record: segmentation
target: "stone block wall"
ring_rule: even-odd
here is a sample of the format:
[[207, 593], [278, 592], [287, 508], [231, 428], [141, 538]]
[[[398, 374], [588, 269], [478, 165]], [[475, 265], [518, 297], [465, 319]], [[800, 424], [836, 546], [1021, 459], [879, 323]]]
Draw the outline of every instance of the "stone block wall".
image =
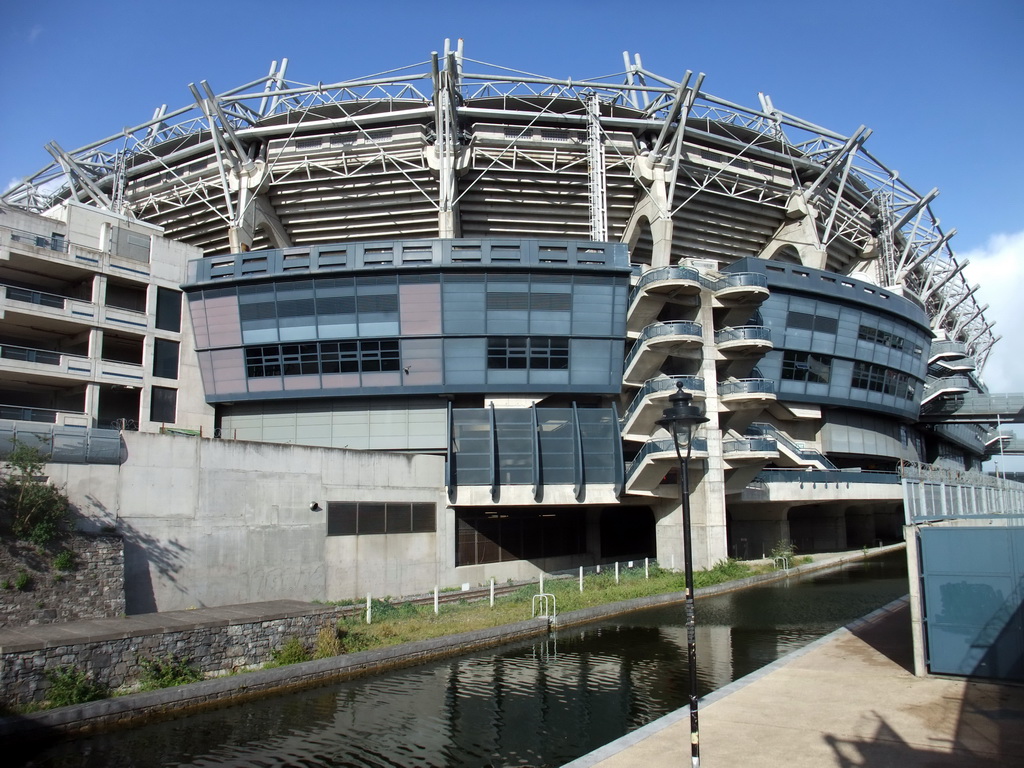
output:
[[[143, 670], [139, 661], [176, 657], [187, 662], [207, 675], [251, 668], [269, 661], [274, 650], [278, 650], [293, 636], [311, 648], [320, 628], [335, 623], [341, 614], [337, 607], [305, 605], [299, 608], [252, 617], [231, 618], [232, 608], [153, 614], [106, 622], [90, 622], [80, 635], [62, 640], [18, 637], [16, 632], [4, 633], [0, 647], [0, 689], [6, 705], [45, 701], [50, 684], [47, 673], [66, 667], [73, 667], [86, 672], [96, 680], [114, 688], [129, 688], [139, 682]], [[189, 614], [206, 614], [192, 623]], [[73, 634], [76, 625], [68, 625], [64, 629]]]
[[[42, 550], [29, 543], [5, 539], [0, 544], [0, 627], [12, 627], [122, 616], [125, 612], [124, 568], [124, 543], [121, 535], [74, 533], [48, 550]], [[74, 553], [73, 569], [63, 571], [54, 567], [54, 557], [63, 549]], [[28, 581], [19, 589], [19, 581]]]

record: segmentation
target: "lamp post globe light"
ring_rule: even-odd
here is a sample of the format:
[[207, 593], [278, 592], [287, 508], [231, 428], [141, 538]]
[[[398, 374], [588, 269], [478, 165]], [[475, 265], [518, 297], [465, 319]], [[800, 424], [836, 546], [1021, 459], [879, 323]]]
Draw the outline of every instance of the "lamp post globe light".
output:
[[[658, 425], [668, 430], [673, 440], [679, 467], [679, 482], [683, 524], [685, 595], [691, 745], [691, 760], [693, 768], [699, 768], [698, 690], [695, 627], [693, 565], [692, 550], [690, 494], [688, 472], [688, 466], [691, 454], [693, 433], [696, 426], [708, 421], [699, 407], [691, 404], [692, 394], [683, 390], [683, 381], [677, 381], [677, 390], [669, 398], [669, 406], [663, 410], [663, 416], [657, 421]], [[682, 451], [684, 443], [686, 453], [684, 458]]]

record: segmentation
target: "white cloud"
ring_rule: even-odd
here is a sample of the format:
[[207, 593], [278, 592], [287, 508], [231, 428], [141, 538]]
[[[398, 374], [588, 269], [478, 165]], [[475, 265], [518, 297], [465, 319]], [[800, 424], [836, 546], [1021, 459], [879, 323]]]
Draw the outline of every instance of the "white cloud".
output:
[[34, 25], [29, 32], [28, 39], [28, 43], [32, 44], [39, 38], [43, 31], [43, 28], [39, 25]]
[[991, 392], [1024, 392], [1024, 231], [1015, 233], [993, 235], [983, 247], [958, 254], [958, 259], [970, 261], [964, 271], [969, 283], [981, 285], [976, 297], [980, 304], [990, 306], [985, 315], [987, 319], [996, 323], [992, 332], [1001, 338], [994, 346], [982, 375]]

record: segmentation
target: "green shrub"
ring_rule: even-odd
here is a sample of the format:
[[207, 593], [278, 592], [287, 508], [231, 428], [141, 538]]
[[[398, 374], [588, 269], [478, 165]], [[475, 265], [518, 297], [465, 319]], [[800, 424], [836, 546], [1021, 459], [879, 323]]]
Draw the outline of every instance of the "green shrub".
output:
[[48, 672], [46, 676], [50, 683], [48, 694], [48, 702], [51, 707], [59, 707], [73, 705], [107, 698], [110, 694], [109, 687], [91, 678], [86, 672], [74, 667], [62, 667], [56, 670]]
[[53, 564], [56, 569], [62, 571], [71, 571], [75, 569], [76, 565], [76, 561], [74, 552], [67, 550], [62, 550], [54, 559], [54, 563]]
[[147, 691], [171, 687], [201, 681], [204, 677], [202, 672], [191, 664], [189, 660], [180, 658], [176, 656], [167, 656], [162, 658], [152, 659], [140, 659], [139, 664], [143, 670], [140, 679], [140, 690]]
[[333, 625], [328, 624], [319, 630], [316, 637], [313, 653], [313, 658], [318, 659], [336, 656], [344, 653], [341, 637], [338, 627]]
[[271, 661], [264, 666], [270, 668], [308, 661], [311, 659], [310, 653], [297, 637], [290, 637], [280, 649], [271, 652]]
[[14, 582], [14, 587], [20, 591], [26, 591], [31, 584], [32, 580], [30, 575], [25, 571], [23, 570], [18, 572]]
[[4, 475], [0, 483], [0, 499], [5, 527], [18, 539], [27, 540], [39, 545], [44, 545], [61, 535], [67, 528], [70, 520], [70, 502], [63, 490], [39, 479], [42, 474], [46, 457], [39, 450], [16, 441], [4, 465]]
[[397, 619], [411, 618], [417, 615], [417, 607], [409, 602], [394, 603], [391, 598], [383, 598], [371, 600], [371, 613], [372, 621], [399, 620]]

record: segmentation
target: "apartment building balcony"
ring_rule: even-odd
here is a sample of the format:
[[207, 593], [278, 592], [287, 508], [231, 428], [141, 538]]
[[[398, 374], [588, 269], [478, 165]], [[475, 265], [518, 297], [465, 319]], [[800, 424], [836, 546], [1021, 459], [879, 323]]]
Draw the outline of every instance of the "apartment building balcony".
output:
[[86, 413], [73, 411], [5, 404], [0, 403], [0, 419], [18, 422], [29, 422], [69, 427], [83, 428], [90, 427], [92, 421]]
[[650, 324], [642, 330], [627, 356], [624, 366], [623, 382], [631, 386], [640, 386], [655, 375], [669, 356], [700, 358], [703, 341], [703, 332], [700, 324], [687, 321]]
[[120, 328], [140, 332], [147, 330], [149, 322], [145, 312], [107, 305], [102, 306], [95, 303], [51, 293], [14, 286], [0, 284], [0, 319], [13, 326], [27, 326], [33, 329], [66, 334], [73, 334], [92, 327]]
[[[625, 476], [625, 491], [629, 494], [670, 498], [678, 498], [679, 492], [677, 482], [664, 482], [669, 475], [678, 472], [678, 459], [674, 442], [670, 437], [649, 440], [633, 460], [627, 466]], [[707, 439], [698, 437], [693, 439], [690, 458], [691, 490], [696, 484], [704, 472], [704, 461], [708, 456]]]
[[681, 299], [695, 304], [701, 288], [700, 276], [697, 270], [685, 267], [672, 266], [651, 269], [641, 274], [631, 292], [627, 314], [627, 332], [637, 333], [657, 319], [666, 302], [677, 302]]
[[[62, 235], [31, 232], [0, 225], [0, 275], [12, 272], [33, 274], [39, 271], [31, 265], [42, 260], [47, 262], [46, 274], [48, 278], [67, 280], [81, 279], [82, 275], [100, 273], [118, 275], [128, 280], [148, 282], [150, 275], [150, 264], [146, 261], [128, 258], [72, 242]], [[58, 226], [64, 226], [58, 222], [53, 223]]]
[[645, 382], [625, 411], [621, 420], [623, 438], [627, 440], [644, 441], [648, 439], [655, 428], [657, 419], [662, 417], [664, 409], [667, 405], [669, 396], [677, 390], [677, 383], [682, 382], [684, 390], [690, 393], [695, 401], [701, 401], [705, 398], [704, 381], [701, 377], [687, 376], [674, 376], [651, 379]]
[[143, 381], [143, 365], [134, 363], [103, 359], [95, 360], [89, 357], [50, 350], [5, 344], [0, 346], [0, 380], [9, 379], [26, 383], [33, 382], [55, 386], [65, 385], [69, 382], [104, 382], [129, 386], [141, 385]]

